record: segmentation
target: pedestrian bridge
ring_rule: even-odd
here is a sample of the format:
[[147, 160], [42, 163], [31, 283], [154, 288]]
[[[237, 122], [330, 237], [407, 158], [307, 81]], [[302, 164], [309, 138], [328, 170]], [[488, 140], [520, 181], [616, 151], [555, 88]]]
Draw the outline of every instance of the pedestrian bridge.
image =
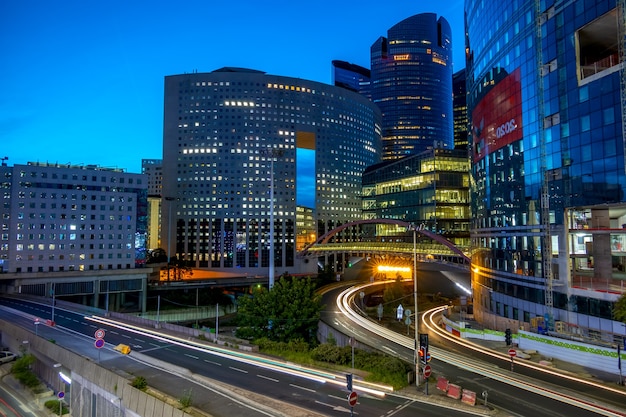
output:
[[[329, 255], [340, 254], [350, 254], [364, 257], [369, 256], [394, 255], [404, 257], [411, 257], [415, 256], [421, 261], [437, 261], [460, 264], [467, 267], [470, 265], [469, 248], [462, 248], [455, 246], [452, 242], [441, 236], [408, 222], [390, 219], [373, 219], [371, 220], [361, 220], [348, 223], [338, 227], [326, 233], [311, 244], [307, 245], [298, 255], [302, 258], [316, 258]], [[377, 224], [390, 224], [406, 230], [406, 235], [377, 237], [369, 238], [360, 241], [336, 242], [342, 231], [357, 226]], [[421, 237], [429, 238], [428, 243], [416, 241]]]

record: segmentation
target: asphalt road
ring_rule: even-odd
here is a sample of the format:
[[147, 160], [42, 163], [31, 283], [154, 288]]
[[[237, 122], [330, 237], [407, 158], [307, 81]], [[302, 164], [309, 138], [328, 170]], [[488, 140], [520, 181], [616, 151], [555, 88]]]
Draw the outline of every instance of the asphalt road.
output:
[[[265, 362], [253, 362], [239, 358], [234, 359], [211, 352], [156, 339], [147, 334], [137, 334], [123, 329], [86, 321], [81, 314], [65, 311], [57, 308], [55, 316], [57, 329], [39, 325], [39, 336], [54, 338], [58, 344], [99, 361], [102, 366], [123, 370], [130, 375], [147, 377], [148, 385], [168, 394], [174, 398], [180, 398], [191, 389], [194, 406], [208, 411], [216, 417], [273, 415], [267, 406], [271, 399], [321, 415], [350, 415], [345, 382], [332, 383], [332, 378], [323, 378], [309, 372], [305, 373], [268, 366]], [[356, 415], [414, 416], [418, 413], [423, 416], [442, 416], [442, 404], [426, 402], [418, 396], [387, 395], [383, 397], [362, 393], [355, 408]], [[22, 302], [10, 305], [40, 317], [49, 317], [49, 307]], [[108, 348], [120, 343], [127, 344], [148, 360], [138, 363], [132, 356], [122, 356]], [[93, 347], [93, 334], [100, 327], [106, 331], [106, 347], [98, 350]], [[194, 374], [194, 379], [168, 373], [166, 364], [188, 369]], [[2, 311], [0, 315], [27, 328], [34, 327], [31, 319], [18, 318]], [[445, 414], [453, 417], [474, 415], [474, 411], [445, 409]], [[223, 388], [213, 389], [213, 380], [228, 385], [227, 393]], [[252, 393], [260, 396], [259, 402], [251, 401]], [[68, 328], [71, 333], [60, 336], [58, 332]], [[146, 365], [154, 360], [156, 366]], [[236, 396], [239, 388], [243, 392]], [[288, 412], [282, 415], [296, 415]], [[265, 407], [257, 406], [264, 403]]]
[[[624, 396], [595, 387], [571, 381], [566, 381], [558, 376], [518, 367], [512, 376], [525, 378], [536, 383], [539, 387], [539, 393], [530, 392], [517, 386], [487, 378], [468, 370], [474, 368], [470, 365], [462, 367], [448, 364], [435, 356], [430, 364], [434, 374], [446, 376], [450, 382], [461, 386], [478, 394], [487, 393], [488, 402], [508, 414], [525, 416], [548, 417], [597, 415], [596, 413], [581, 409], [552, 398], [554, 393], [562, 393], [573, 398], [588, 398], [590, 402], [605, 403], [618, 410], [624, 410]], [[376, 348], [402, 358], [406, 361], [412, 363], [414, 359], [414, 351], [390, 341], [373, 330], [374, 326], [358, 326], [337, 308], [328, 308], [321, 319], [341, 331], [356, 338], [359, 342]], [[463, 349], [431, 334], [430, 344], [460, 357], [470, 357], [476, 364], [483, 363], [502, 374], [506, 378], [510, 373], [510, 362]], [[443, 283], [447, 284], [438, 271], [420, 269], [420, 282]], [[335, 300], [342, 289], [337, 289], [323, 295], [325, 305], [335, 306]], [[377, 322], [376, 318], [372, 317], [373, 323]]]

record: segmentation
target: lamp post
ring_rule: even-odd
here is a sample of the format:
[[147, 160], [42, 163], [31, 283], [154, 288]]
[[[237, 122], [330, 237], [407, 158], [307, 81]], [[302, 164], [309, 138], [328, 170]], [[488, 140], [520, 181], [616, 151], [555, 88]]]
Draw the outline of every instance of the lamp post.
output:
[[170, 278], [170, 274], [171, 252], [171, 247], [170, 249], [171, 241], [171, 234], [172, 212], [172, 202], [176, 199], [173, 197], [165, 197], [165, 200], [169, 202], [168, 207], [168, 222], [167, 245], [167, 280], [169, 284]]
[[[416, 385], [418, 388], [420, 381], [420, 372], [419, 341], [419, 321], [418, 304], [417, 281], [418, 278], [417, 273], [417, 256], [416, 237], [418, 228], [414, 225], [411, 225], [407, 228], [413, 232], [413, 275], [414, 297], [415, 324], [414, 347], [414, 354], [416, 365]], [[423, 224], [419, 226], [419, 230], [423, 230]]]
[[270, 158], [271, 163], [270, 168], [270, 222], [269, 245], [270, 243], [269, 252], [269, 274], [268, 272], [269, 280], [269, 287], [270, 291], [274, 287], [275, 273], [274, 250], [274, 177], [274, 162], [275, 158], [283, 156], [285, 150], [279, 149], [269, 148], [262, 153]]

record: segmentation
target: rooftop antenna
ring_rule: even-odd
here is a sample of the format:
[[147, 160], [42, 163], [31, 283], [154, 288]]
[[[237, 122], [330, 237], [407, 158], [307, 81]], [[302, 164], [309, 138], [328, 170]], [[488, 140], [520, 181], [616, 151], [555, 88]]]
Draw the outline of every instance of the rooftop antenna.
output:
[[0, 159], [2, 162], [2, 166], [7, 166], [7, 163], [4, 161], [7, 161], [9, 158], [6, 156], [1, 158]]

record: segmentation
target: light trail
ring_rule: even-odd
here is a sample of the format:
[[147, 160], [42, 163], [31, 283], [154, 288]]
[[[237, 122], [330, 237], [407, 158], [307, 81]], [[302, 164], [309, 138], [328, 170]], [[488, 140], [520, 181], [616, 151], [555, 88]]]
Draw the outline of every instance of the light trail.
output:
[[[554, 389], [549, 389], [542, 385], [510, 376], [493, 369], [491, 365], [485, 365], [473, 358], [467, 359], [460, 355], [453, 354], [441, 349], [431, 346], [429, 349], [433, 357], [460, 368], [489, 378], [510, 385], [589, 411], [602, 415], [612, 417], [626, 417], [626, 412], [612, 409], [608, 406], [597, 404], [590, 400], [585, 400], [559, 392]], [[414, 339], [402, 335], [385, 328], [373, 321], [356, 313], [351, 307], [356, 294], [367, 287], [386, 284], [378, 283], [358, 285], [347, 289], [340, 293], [336, 301], [338, 309], [351, 320], [361, 326], [367, 328], [393, 342], [410, 350], [414, 350]], [[425, 323], [424, 317], [428, 315], [427, 328], [450, 341], [459, 343], [458, 339], [441, 330], [437, 325], [434, 318], [436, 314], [440, 313], [447, 306], [442, 306], [422, 313], [422, 322]], [[594, 382], [566, 375], [537, 366], [528, 366], [537, 370], [605, 389], [609, 389], [605, 386]], [[472, 343], [470, 348], [502, 359], [505, 355], [492, 352]], [[626, 395], [620, 390], [610, 389], [615, 392]]]
[[[121, 322], [98, 316], [86, 316], [85, 319], [101, 324], [121, 329], [145, 336], [149, 336], [160, 341], [200, 351], [261, 368], [272, 370], [276, 372], [295, 376], [323, 384], [327, 383], [344, 387], [346, 386], [345, 374], [339, 375], [325, 372], [289, 363], [285, 363], [269, 359], [217, 347], [205, 345], [194, 341]], [[389, 392], [393, 391], [392, 387], [360, 380], [354, 380], [353, 385], [355, 390], [380, 397], [384, 397]]]

